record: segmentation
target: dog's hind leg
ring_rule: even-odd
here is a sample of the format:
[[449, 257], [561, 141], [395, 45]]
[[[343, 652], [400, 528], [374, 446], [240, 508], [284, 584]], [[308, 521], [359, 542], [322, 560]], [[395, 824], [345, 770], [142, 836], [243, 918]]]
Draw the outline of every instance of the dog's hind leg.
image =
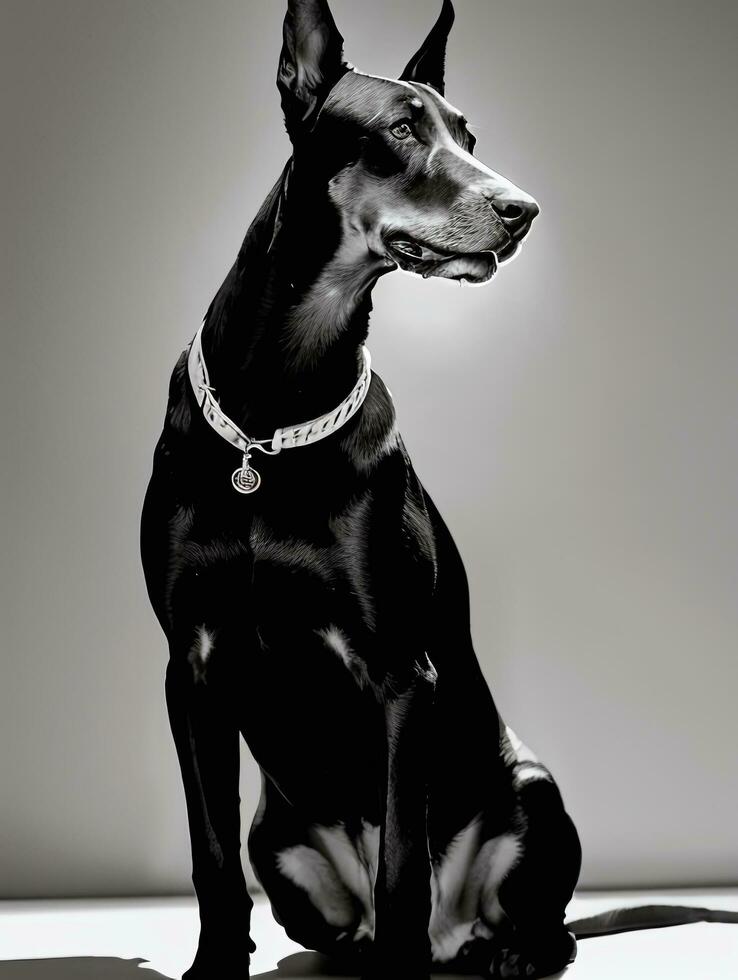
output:
[[261, 801], [248, 836], [248, 852], [255, 873], [269, 900], [274, 917], [292, 940], [307, 948], [331, 955], [340, 955], [343, 949], [351, 950], [359, 915], [358, 904], [329, 861], [315, 847], [309, 836], [308, 827], [293, 806], [285, 800], [268, 777], [262, 771], [262, 792]]
[[499, 886], [493, 899], [505, 912], [507, 924], [495, 938], [497, 952], [490, 971], [494, 977], [545, 977], [564, 968], [576, 956], [576, 942], [564, 925], [564, 914], [577, 882], [581, 861], [581, 848], [575, 827], [565, 810], [559, 790], [547, 770], [541, 764], [526, 762], [514, 768], [515, 782], [523, 829], [519, 839], [522, 850], [520, 858]]
[[166, 675], [166, 696], [170, 722], [176, 746], [185, 790], [192, 852], [193, 881], [198, 900], [201, 926], [198, 950], [192, 966], [184, 975], [183, 980], [209, 980], [216, 976], [228, 976], [230, 980], [246, 980], [249, 975], [249, 955], [255, 948], [249, 937], [250, 916], [252, 905], [245, 883], [240, 856], [239, 771], [239, 727], [230, 703], [229, 690], [234, 686], [215, 665], [208, 673], [206, 684], [202, 671], [213, 637], [203, 626], [195, 628], [187, 641], [172, 652]]

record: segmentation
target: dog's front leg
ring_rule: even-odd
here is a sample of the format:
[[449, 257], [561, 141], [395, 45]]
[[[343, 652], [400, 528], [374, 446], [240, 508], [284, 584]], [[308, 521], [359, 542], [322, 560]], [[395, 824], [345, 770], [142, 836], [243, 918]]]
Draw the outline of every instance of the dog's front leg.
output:
[[191, 968], [183, 975], [183, 980], [211, 980], [215, 977], [244, 980], [249, 977], [249, 955], [255, 948], [249, 937], [252, 902], [247, 890], [240, 857], [239, 770], [239, 730], [224, 678], [218, 678], [214, 672], [205, 682], [195, 674], [189, 661], [173, 654], [166, 674], [166, 696], [171, 727], [177, 750], [185, 791], [192, 852], [193, 881], [198, 900], [201, 927], [197, 953]]
[[430, 861], [427, 832], [428, 758], [428, 733], [430, 725], [436, 674], [427, 657], [423, 656], [423, 663], [415, 666], [404, 683], [395, 677], [385, 686], [386, 782], [377, 874], [374, 893], [375, 913], [375, 932], [370, 961], [363, 977], [372, 978], [402, 977], [406, 980], [418, 980], [429, 976], [430, 948], [428, 930], [431, 905], [430, 882]]

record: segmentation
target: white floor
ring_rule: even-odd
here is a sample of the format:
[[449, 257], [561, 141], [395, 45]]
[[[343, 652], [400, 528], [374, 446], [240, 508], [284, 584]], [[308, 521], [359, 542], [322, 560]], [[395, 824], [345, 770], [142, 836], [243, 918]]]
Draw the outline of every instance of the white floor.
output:
[[[0, 980], [148, 980], [180, 977], [191, 961], [197, 934], [197, 914], [193, 899], [148, 899], [144, 900], [89, 900], [0, 902]], [[715, 980], [719, 978], [738, 978], [738, 925], [698, 924], [581, 941], [577, 961], [566, 973], [567, 980], [638, 980], [652, 978], [675, 980]], [[267, 902], [260, 898], [255, 908], [252, 933], [259, 947], [252, 961], [252, 977], [264, 980], [321, 976], [319, 959], [291, 942], [272, 918]], [[579, 894], [570, 905], [567, 918], [578, 918], [613, 907], [656, 903], [695, 905], [738, 911], [738, 890], [715, 889], [710, 891], [590, 893]]]

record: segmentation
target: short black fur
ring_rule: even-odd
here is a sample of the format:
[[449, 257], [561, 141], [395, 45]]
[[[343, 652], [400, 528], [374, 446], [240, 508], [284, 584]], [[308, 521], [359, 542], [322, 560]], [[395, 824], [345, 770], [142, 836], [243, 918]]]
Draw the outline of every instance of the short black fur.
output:
[[[576, 947], [562, 920], [581, 865], [579, 841], [551, 776], [518, 742], [497, 711], [472, 647], [467, 578], [452, 536], [414, 470], [398, 431], [391, 396], [375, 372], [363, 407], [340, 431], [313, 445], [258, 459], [264, 486], [249, 498], [235, 493], [229, 479], [239, 455], [206, 424], [188, 379], [186, 348], [172, 374], [167, 410], [142, 513], [141, 546], [148, 593], [170, 647], [165, 693], [186, 794], [201, 930], [198, 952], [186, 978], [248, 977], [251, 905], [241, 866], [238, 781], [240, 733], [262, 769], [262, 798], [249, 838], [250, 859], [279, 920], [294, 940], [357, 964], [365, 977], [427, 977], [432, 961], [507, 976], [541, 976], [567, 964]], [[516, 193], [529, 217], [505, 225], [485, 197], [470, 203], [462, 174], [475, 165], [460, 151], [443, 181], [407, 167], [408, 149], [361, 127], [352, 95], [358, 85], [381, 105], [390, 82], [354, 74], [342, 61], [342, 42], [324, 1], [290, 2], [278, 78], [294, 152], [246, 235], [236, 261], [207, 311], [201, 342], [221, 408], [253, 438], [268, 437], [277, 426], [313, 418], [337, 405], [356, 381], [376, 281], [398, 265], [385, 224], [355, 232], [367, 247], [360, 262], [350, 259], [352, 188], [381, 187], [369, 216], [403, 193], [408, 207], [454, 206], [452, 187], [501, 249], [523, 238], [535, 213], [530, 199], [493, 173], [486, 195]], [[491, 259], [492, 249], [444, 251], [421, 242], [433, 256], [422, 268], [468, 268]], [[397, 89], [441, 121], [449, 113], [422, 85], [444, 86], [437, 72]], [[451, 17], [449, 0], [417, 70], [438, 63]], [[314, 330], [305, 330], [314, 303], [334, 298]], [[423, 161], [427, 147], [419, 140], [411, 159]], [[317, 48], [300, 30], [319, 31]], [[324, 60], [300, 67], [301, 56]]]

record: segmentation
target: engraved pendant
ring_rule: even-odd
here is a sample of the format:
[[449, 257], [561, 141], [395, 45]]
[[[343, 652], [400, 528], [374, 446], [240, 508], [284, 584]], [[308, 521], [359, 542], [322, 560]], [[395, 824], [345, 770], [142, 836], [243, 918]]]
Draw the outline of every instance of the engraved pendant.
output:
[[234, 471], [231, 478], [234, 489], [241, 494], [249, 494], [255, 491], [259, 488], [261, 481], [260, 474], [252, 468], [249, 461], [250, 457], [250, 453], [244, 453], [242, 466]]

